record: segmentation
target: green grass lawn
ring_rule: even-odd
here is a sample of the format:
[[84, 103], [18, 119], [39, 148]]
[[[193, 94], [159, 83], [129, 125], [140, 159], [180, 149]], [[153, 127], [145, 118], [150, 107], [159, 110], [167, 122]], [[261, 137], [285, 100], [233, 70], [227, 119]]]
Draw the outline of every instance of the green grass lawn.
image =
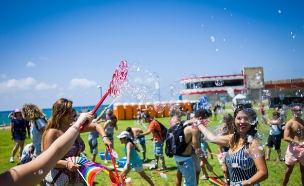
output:
[[[10, 138], [10, 130], [0, 130], [0, 174], [6, 171], [10, 168], [17, 165], [17, 163], [10, 163], [9, 160], [13, 146], [13, 142]], [[268, 179], [262, 182], [261, 185], [273, 186], [274, 185], [280, 185], [285, 170], [285, 166], [284, 162], [275, 162], [276, 156], [276, 152], [272, 149], [271, 157], [271, 161], [267, 162], [269, 173]], [[172, 158], [166, 158], [166, 163], [168, 170], [167, 179], [162, 178], [159, 174], [153, 174], [154, 170], [148, 170], [148, 167], [144, 167], [146, 172], [150, 177], [155, 184], [156, 185], [162, 185], [166, 186], [175, 185], [175, 179], [176, 165]], [[301, 185], [301, 176], [298, 163], [297, 163], [290, 178], [289, 185]], [[138, 173], [131, 171], [127, 177], [131, 178], [132, 185], [138, 186], [143, 185], [147, 185], [147, 182], [140, 177]], [[135, 126], [133, 120], [122, 120], [118, 122], [118, 126], [119, 130], [114, 132], [116, 136], [127, 127], [140, 127], [139, 125]], [[99, 173], [95, 178], [95, 185], [109, 185], [109, 178], [107, 174], [103, 173]], [[117, 138], [114, 141], [114, 148], [118, 153], [120, 158], [125, 156], [123, 151], [124, 147]], [[210, 163], [214, 168], [214, 172], [222, 177], [221, 168], [216, 157], [212, 160], [209, 158]], [[147, 157], [151, 162], [154, 158], [153, 151], [153, 143], [150, 141], [146, 141], [147, 149]], [[267, 139], [269, 132], [269, 126], [260, 124], [257, 132], [261, 132], [265, 134], [265, 140]], [[81, 134], [82, 139], [86, 142], [86, 150], [83, 152], [90, 158], [89, 146], [87, 142], [87, 138], [88, 134]], [[211, 129], [218, 125], [221, 118], [221, 115], [218, 116], [218, 121], [213, 121], [213, 117], [211, 123], [208, 127]], [[169, 126], [169, 118], [156, 118], [161, 122], [167, 126]], [[288, 143], [282, 140], [281, 148], [284, 156]], [[104, 147], [100, 137], [99, 139], [99, 152], [104, 151]], [[209, 143], [209, 145], [214, 153], [217, 153], [216, 149], [216, 145]], [[200, 181], [200, 185], [212, 185], [207, 181]], [[97, 163], [105, 165], [98, 155], [97, 159]], [[30, 139], [26, 139], [25, 144], [30, 143]], [[268, 111], [269, 116], [273, 110]], [[215, 176], [211, 173], [209, 173], [210, 176]], [[289, 112], [288, 119], [291, 117]], [[149, 135], [145, 138], [148, 139]], [[108, 165], [112, 165], [109, 162]]]

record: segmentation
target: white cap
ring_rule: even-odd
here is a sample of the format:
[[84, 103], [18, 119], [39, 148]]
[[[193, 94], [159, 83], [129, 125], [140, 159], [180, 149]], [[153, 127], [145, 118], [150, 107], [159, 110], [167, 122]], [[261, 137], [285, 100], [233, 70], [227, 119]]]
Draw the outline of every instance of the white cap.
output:
[[120, 133], [121, 134], [116, 137], [120, 139], [123, 138], [127, 138], [125, 137], [130, 138], [130, 136], [129, 132], [125, 131], [124, 131]]

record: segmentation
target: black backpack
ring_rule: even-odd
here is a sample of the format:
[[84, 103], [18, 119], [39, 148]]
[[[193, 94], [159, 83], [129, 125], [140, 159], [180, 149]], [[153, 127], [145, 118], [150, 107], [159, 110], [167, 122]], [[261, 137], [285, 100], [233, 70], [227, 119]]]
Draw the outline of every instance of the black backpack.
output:
[[160, 121], [154, 120], [157, 121], [160, 126], [161, 130], [162, 131], [158, 131], [156, 128], [155, 131], [159, 137], [163, 140], [166, 139], [167, 131], [167, 129], [162, 123], [158, 122]]
[[191, 123], [186, 124], [188, 125], [183, 125], [185, 121], [181, 121], [181, 122], [176, 124], [172, 126], [168, 129], [166, 138], [165, 143], [166, 141], [165, 151], [166, 155], [170, 158], [174, 156], [172, 155], [181, 155], [186, 149], [187, 148], [189, 143], [186, 143], [184, 139], [185, 139], [184, 128], [193, 124]]

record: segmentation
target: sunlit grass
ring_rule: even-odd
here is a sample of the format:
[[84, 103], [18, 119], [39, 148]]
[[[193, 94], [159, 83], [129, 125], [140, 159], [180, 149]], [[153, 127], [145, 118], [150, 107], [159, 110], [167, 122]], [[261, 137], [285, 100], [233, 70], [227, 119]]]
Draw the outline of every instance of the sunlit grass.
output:
[[[17, 163], [10, 163], [9, 160], [14, 143], [10, 138], [10, 130], [0, 130], [0, 174], [7, 170], [13, 166], [16, 166]], [[284, 162], [275, 162], [276, 156], [276, 152], [272, 149], [271, 157], [271, 161], [268, 161], [267, 163], [269, 174], [268, 179], [262, 182], [261, 185], [267, 185], [271, 186], [276, 185], [280, 185], [285, 170], [285, 166]], [[175, 179], [176, 165], [173, 158], [166, 158], [166, 163], [168, 170], [167, 179], [162, 178], [159, 174], [153, 174], [154, 170], [148, 170], [148, 167], [145, 167], [145, 171], [156, 185], [172, 186], [175, 185]], [[289, 181], [288, 185], [300, 185], [301, 176], [298, 163], [294, 169]], [[132, 185], [140, 186], [141, 185], [147, 185], [147, 182], [140, 177], [138, 173], [131, 171], [128, 175], [131, 179]], [[141, 127], [139, 126], [134, 126], [134, 120], [122, 120], [118, 122], [119, 131], [115, 131], [114, 137], [116, 136], [127, 127]], [[105, 173], [99, 173], [95, 178], [95, 185], [109, 185], [109, 176]], [[118, 153], [120, 158], [125, 157], [124, 151], [124, 147], [117, 138], [114, 141], [115, 149]], [[214, 172], [222, 177], [221, 168], [216, 157], [212, 160], [209, 158], [210, 163], [214, 168]], [[153, 143], [150, 141], [146, 141], [147, 149], [147, 158], [152, 161], [154, 157], [152, 150], [153, 148]], [[269, 126], [260, 123], [258, 131], [265, 134], [265, 140], [267, 139], [269, 132]], [[81, 134], [82, 139], [86, 142], [86, 150], [83, 152], [90, 158], [89, 146], [87, 142], [88, 133], [84, 133], [86, 134]], [[218, 116], [218, 121], [213, 121], [213, 117], [211, 120], [211, 123], [208, 127], [211, 129], [218, 125], [221, 115]], [[169, 126], [169, 118], [156, 118], [161, 122], [167, 126]], [[104, 147], [100, 137], [99, 139], [99, 146], [98, 148], [100, 152], [104, 151]], [[282, 140], [282, 151], [284, 155], [288, 144]], [[209, 143], [209, 145], [214, 153], [217, 153], [216, 145]], [[96, 159], [99, 164], [105, 165], [103, 160], [102, 161], [99, 156]], [[212, 185], [207, 181], [200, 181], [200, 185]], [[266, 112], [269, 116], [274, 110], [270, 110]], [[26, 139], [26, 144], [30, 143], [30, 139]], [[209, 173], [210, 176], [215, 176], [211, 173]], [[290, 113], [288, 113], [288, 118], [290, 118]], [[112, 165], [109, 162], [108, 165]], [[148, 139], [149, 136], [145, 137]]]

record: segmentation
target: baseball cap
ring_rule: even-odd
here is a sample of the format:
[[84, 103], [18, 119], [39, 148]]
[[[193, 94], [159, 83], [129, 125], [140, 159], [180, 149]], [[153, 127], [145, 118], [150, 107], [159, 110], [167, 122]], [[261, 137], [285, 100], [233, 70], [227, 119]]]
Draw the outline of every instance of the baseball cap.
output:
[[130, 136], [129, 132], [125, 131], [122, 132], [116, 137], [120, 139], [123, 138], [130, 138]]
[[21, 112], [22, 111], [18, 108], [16, 108], [14, 112], [17, 113], [17, 112]]

